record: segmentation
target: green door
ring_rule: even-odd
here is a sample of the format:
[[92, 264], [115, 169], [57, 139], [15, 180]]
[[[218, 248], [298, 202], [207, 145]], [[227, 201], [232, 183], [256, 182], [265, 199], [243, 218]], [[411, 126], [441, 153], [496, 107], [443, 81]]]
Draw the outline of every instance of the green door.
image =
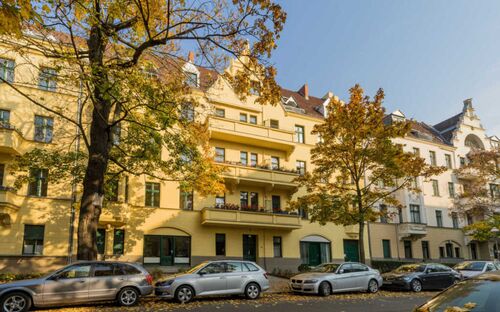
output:
[[243, 235], [243, 258], [244, 260], [256, 262], [257, 258], [257, 236], [255, 235], [245, 235], [247, 234]]
[[310, 242], [309, 245], [309, 261], [308, 265], [311, 266], [316, 266], [321, 264], [321, 250], [320, 243]]
[[359, 253], [358, 240], [344, 240], [343, 244], [344, 246], [344, 252], [346, 259], [344, 260], [348, 261], [357, 262], [359, 261]]
[[174, 237], [168, 236], [161, 236], [160, 245], [160, 265], [165, 266], [172, 266], [174, 263]]

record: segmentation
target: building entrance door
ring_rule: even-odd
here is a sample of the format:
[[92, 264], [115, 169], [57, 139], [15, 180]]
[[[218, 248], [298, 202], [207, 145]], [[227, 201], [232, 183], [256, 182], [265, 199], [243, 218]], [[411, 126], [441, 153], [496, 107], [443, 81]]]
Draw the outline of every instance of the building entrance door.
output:
[[257, 236], [255, 235], [248, 235], [244, 234], [243, 237], [243, 259], [245, 260], [252, 261], [256, 262], [257, 258]]
[[348, 261], [357, 262], [359, 261], [359, 249], [358, 240], [344, 240], [343, 244], [344, 246], [344, 252], [346, 259], [344, 260]]

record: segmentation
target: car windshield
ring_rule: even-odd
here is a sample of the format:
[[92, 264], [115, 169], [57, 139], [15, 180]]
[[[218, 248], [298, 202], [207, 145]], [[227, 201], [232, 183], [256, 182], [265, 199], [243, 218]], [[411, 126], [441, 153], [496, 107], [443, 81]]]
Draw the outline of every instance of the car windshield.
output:
[[186, 271], [186, 273], [190, 274], [194, 273], [206, 265], [207, 265], [208, 262], [203, 262], [193, 267]]
[[495, 312], [500, 311], [500, 300], [498, 300], [500, 293], [500, 276], [496, 275], [490, 278], [476, 279], [468, 280], [460, 283], [440, 294], [423, 306], [417, 309], [416, 312], [437, 312], [460, 311], [483, 312]]
[[407, 265], [403, 265], [397, 268], [394, 272], [397, 273], [401, 273], [420, 272], [424, 272], [425, 270], [425, 265], [413, 264], [409, 264]]
[[482, 262], [465, 262], [459, 264], [454, 268], [457, 270], [478, 271], [481, 272], [483, 269], [486, 263]]
[[326, 264], [322, 264], [313, 268], [311, 271], [313, 272], [332, 273], [336, 271], [339, 266], [339, 264], [333, 264], [330, 263]]

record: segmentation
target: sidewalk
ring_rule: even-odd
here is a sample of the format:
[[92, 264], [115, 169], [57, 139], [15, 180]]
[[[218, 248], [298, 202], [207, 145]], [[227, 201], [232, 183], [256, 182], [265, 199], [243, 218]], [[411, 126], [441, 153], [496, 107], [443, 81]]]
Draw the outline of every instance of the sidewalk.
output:
[[266, 292], [271, 293], [280, 293], [289, 292], [288, 279], [283, 278], [274, 276], [269, 276], [270, 289]]

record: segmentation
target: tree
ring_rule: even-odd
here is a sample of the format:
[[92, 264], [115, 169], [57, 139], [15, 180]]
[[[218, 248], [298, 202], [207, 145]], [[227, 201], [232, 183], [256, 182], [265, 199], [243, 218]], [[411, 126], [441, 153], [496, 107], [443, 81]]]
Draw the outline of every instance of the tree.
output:
[[[57, 73], [58, 88], [73, 92], [80, 90], [78, 111], [74, 112], [66, 102], [56, 106], [48, 100], [3, 79], [2, 81], [21, 94], [30, 102], [79, 130], [75, 138], [80, 138], [84, 146], [83, 151], [77, 153], [67, 148], [54, 158], [64, 160], [53, 165], [51, 169], [63, 173], [72, 159], [74, 165], [83, 166], [83, 172], [80, 182], [82, 193], [79, 208], [77, 257], [81, 260], [96, 259], [96, 232], [107, 181], [122, 173], [150, 176], [162, 180], [180, 181], [182, 188], [194, 188], [203, 193], [219, 193], [224, 183], [219, 174], [221, 169], [212, 163], [206, 126], [201, 119], [192, 120], [188, 112], [193, 109], [202, 115], [207, 113], [206, 107], [202, 106], [186, 84], [192, 78], [186, 77], [182, 67], [185, 63], [182, 56], [186, 48], [195, 48], [201, 60], [197, 66], [214, 79], [224, 76], [242, 97], [249, 93], [252, 81], [260, 80], [259, 102], [273, 104], [279, 102], [279, 88], [274, 80], [276, 70], [265, 61], [275, 48], [286, 17], [281, 7], [270, 0], [243, 0], [237, 1], [215, 0], [204, 1], [142, 0], [30, 0], [1, 1], [0, 11], [8, 14], [9, 20], [0, 24], [1, 41], [10, 45], [18, 53], [28, 53], [30, 49], [36, 49], [53, 61], [53, 76]], [[44, 167], [42, 152], [35, 150], [21, 158], [19, 168], [28, 167], [30, 159], [36, 159]], [[230, 58], [237, 58], [243, 66], [235, 73], [228, 75], [223, 72]], [[201, 84], [194, 92], [206, 92]]]
[[346, 104], [333, 97], [327, 108], [328, 115], [323, 123], [315, 126], [313, 133], [319, 135], [321, 141], [312, 149], [311, 156], [314, 169], [299, 179], [300, 184], [306, 188], [307, 195], [300, 197], [292, 203], [293, 207], [307, 210], [312, 222], [318, 222], [324, 225], [329, 222], [339, 225], [359, 225], [359, 253], [360, 261], [365, 262], [364, 241], [364, 229], [366, 221], [373, 221], [376, 217], [389, 213], [385, 211], [375, 210], [374, 206], [381, 202], [395, 207], [400, 204], [394, 195], [398, 191], [404, 188], [411, 188], [415, 178], [421, 176], [425, 178], [438, 174], [445, 169], [427, 165], [423, 159], [412, 153], [404, 152], [402, 146], [394, 141], [408, 134], [411, 128], [410, 121], [386, 122], [383, 106], [384, 93], [380, 88], [373, 100], [365, 96], [362, 88], [357, 85], [350, 89], [350, 101]]

